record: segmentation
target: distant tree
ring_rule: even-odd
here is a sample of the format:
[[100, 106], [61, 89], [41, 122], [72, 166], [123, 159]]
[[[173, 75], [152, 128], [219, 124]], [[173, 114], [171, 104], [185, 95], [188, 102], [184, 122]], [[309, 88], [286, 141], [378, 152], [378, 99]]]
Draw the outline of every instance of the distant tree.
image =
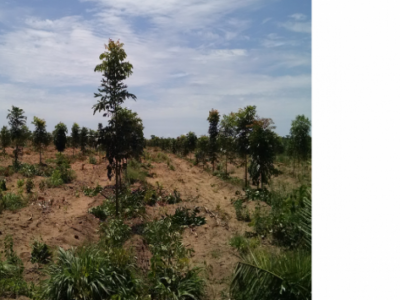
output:
[[[266, 185], [273, 174], [278, 174], [273, 164], [276, 154], [278, 141], [278, 137], [276, 133], [271, 130], [274, 128], [272, 119], [260, 119], [262, 120], [254, 121], [252, 128], [249, 138], [249, 150], [251, 158], [251, 162], [248, 170], [250, 174], [253, 183], [258, 187], [261, 182], [261, 189], [265, 183]], [[268, 125], [263, 127], [263, 120], [269, 120]]]
[[203, 135], [199, 137], [197, 141], [197, 149], [195, 155], [196, 159], [196, 163], [202, 162], [204, 169], [204, 166], [206, 162], [207, 155], [209, 147], [209, 139], [207, 136]]
[[225, 115], [224, 114], [219, 126], [219, 130], [218, 143], [221, 150], [225, 155], [225, 175], [228, 176], [228, 161], [234, 158], [235, 150], [235, 135], [236, 131], [235, 118], [235, 114], [231, 113], [230, 115]]
[[80, 147], [82, 154], [84, 154], [86, 153], [86, 149], [88, 145], [88, 134], [89, 132], [87, 128], [86, 127], [82, 127], [79, 138]]
[[256, 106], [248, 106], [243, 109], [239, 109], [239, 111], [235, 114], [236, 132], [237, 146], [237, 150], [239, 154], [244, 160], [245, 172], [244, 176], [245, 182], [245, 186], [249, 185], [248, 184], [247, 174], [248, 172], [248, 165], [247, 167], [248, 160], [247, 156], [249, 155], [249, 137], [252, 130], [251, 126], [256, 118]]
[[97, 139], [98, 139], [98, 132], [95, 130], [89, 129], [88, 136], [88, 143], [89, 147], [94, 148], [95, 148]]
[[56, 148], [59, 153], [63, 152], [65, 150], [67, 141], [67, 135], [68, 131], [67, 127], [64, 123], [60, 122], [55, 126], [55, 130], [53, 132], [53, 141]]
[[297, 162], [303, 161], [311, 157], [311, 135], [310, 137], [311, 124], [310, 120], [303, 115], [298, 115], [292, 123], [290, 131], [290, 152]]
[[197, 137], [195, 133], [191, 131], [186, 135], [187, 148], [189, 152], [190, 153], [194, 151], [196, 147], [197, 141]]
[[209, 121], [209, 131], [208, 129], [209, 137], [209, 156], [212, 163], [212, 169], [214, 173], [215, 167], [215, 162], [217, 159], [218, 146], [217, 142], [218, 130], [218, 125], [220, 116], [218, 111], [213, 109], [209, 112], [209, 116], [207, 120]]
[[39, 164], [43, 164], [41, 159], [43, 150], [50, 144], [51, 140], [46, 130], [46, 121], [35, 116], [33, 122], [31, 123], [35, 126], [35, 130], [33, 132], [33, 138], [32, 142], [35, 149], [35, 150], [39, 152], [40, 156]]
[[16, 107], [12, 106], [12, 108], [7, 116], [9, 120], [11, 141], [12, 140], [15, 146], [14, 153], [14, 167], [17, 168], [19, 167], [19, 163], [18, 159], [22, 154], [21, 148], [22, 148], [25, 141], [27, 137], [26, 126], [26, 121], [27, 117], [23, 115], [24, 113], [23, 109]]
[[[101, 98], [93, 107], [94, 113], [104, 111], [103, 116], [109, 116], [113, 117], [108, 122], [108, 126], [106, 126], [100, 136], [100, 139], [109, 142], [108, 146], [112, 144], [113, 146], [108, 148], [106, 155], [109, 162], [109, 175], [111, 170], [115, 174], [116, 186], [115, 190], [116, 200], [116, 215], [119, 215], [119, 198], [121, 179], [122, 162], [126, 157], [126, 149], [121, 142], [121, 136], [125, 135], [125, 130], [119, 124], [120, 120], [119, 115], [122, 110], [121, 106], [125, 100], [131, 98], [134, 100], [137, 99], [135, 95], [127, 91], [127, 86], [122, 82], [132, 74], [133, 65], [124, 61], [127, 56], [123, 47], [123, 43], [115, 42], [110, 39], [108, 45], [106, 45], [106, 52], [102, 53], [99, 57], [102, 63], [96, 66], [94, 72], [103, 72], [103, 77], [101, 86], [99, 93], [95, 93], [95, 98]], [[101, 136], [103, 133], [108, 136]]]
[[3, 126], [0, 132], [0, 142], [2, 146], [3, 150], [3, 155], [6, 155], [5, 148], [10, 146], [11, 142], [11, 136], [10, 132], [7, 128], [6, 126]]
[[75, 149], [79, 147], [80, 143], [80, 128], [78, 124], [76, 123], [74, 123], [71, 129], [71, 145], [73, 149], [73, 156], [74, 154]]

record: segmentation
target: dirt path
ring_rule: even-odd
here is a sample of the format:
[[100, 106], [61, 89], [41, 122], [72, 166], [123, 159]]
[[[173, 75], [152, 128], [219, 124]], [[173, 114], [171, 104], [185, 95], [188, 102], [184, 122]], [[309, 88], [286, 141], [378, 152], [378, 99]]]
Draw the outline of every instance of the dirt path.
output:
[[192, 260], [193, 264], [203, 267], [206, 270], [204, 274], [207, 279], [209, 284], [208, 291], [210, 299], [219, 299], [222, 291], [226, 292], [235, 266], [238, 260], [237, 255], [229, 244], [229, 240], [236, 232], [243, 233], [252, 229], [244, 222], [237, 221], [234, 208], [230, 200], [235, 197], [235, 191], [241, 191], [241, 188], [232, 185], [223, 181], [216, 177], [209, 174], [200, 167], [194, 166], [185, 160], [178, 158], [172, 154], [168, 154], [173, 166], [175, 167], [175, 171], [170, 170], [166, 163], [152, 163], [155, 168], [151, 170], [156, 174], [156, 178], [152, 178], [147, 180], [155, 186], [157, 182], [169, 190], [178, 189], [183, 199], [188, 199], [189, 201], [172, 206], [160, 208], [160, 210], [168, 210], [169, 215], [174, 212], [176, 206], [186, 206], [191, 208], [197, 206], [202, 208], [202, 215], [206, 216], [207, 222], [205, 225], [195, 228], [194, 230], [186, 229], [184, 235], [184, 243], [195, 250]]

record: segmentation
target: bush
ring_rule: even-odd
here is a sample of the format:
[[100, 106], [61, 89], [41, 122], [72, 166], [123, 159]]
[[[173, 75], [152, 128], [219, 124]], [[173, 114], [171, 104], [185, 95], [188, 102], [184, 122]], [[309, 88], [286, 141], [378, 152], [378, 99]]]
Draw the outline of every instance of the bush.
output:
[[148, 174], [148, 172], [144, 170], [134, 168], [134, 167], [129, 166], [127, 167], [126, 176], [126, 180], [129, 184], [133, 184], [136, 182], [142, 182], [142, 183], [146, 182], [146, 178]]
[[23, 179], [18, 179], [17, 182], [17, 186], [18, 188], [22, 188], [25, 183]]
[[35, 240], [31, 246], [32, 249], [31, 254], [31, 262], [34, 263], [40, 263], [44, 264], [49, 262], [51, 259], [51, 252], [49, 246], [46, 244], [42, 242], [44, 241]]
[[39, 183], [39, 189], [42, 193], [43, 192], [46, 186], [46, 180], [41, 180]]
[[13, 249], [13, 241], [11, 236], [7, 235], [4, 241], [4, 251], [6, 260], [3, 262], [0, 254], [0, 297], [16, 297], [20, 295], [31, 296], [32, 287], [29, 287], [23, 278], [23, 273], [24, 267], [21, 259], [17, 257]]
[[26, 182], [26, 191], [29, 195], [31, 193], [35, 185], [34, 184], [33, 180], [30, 178], [28, 178]]
[[236, 216], [238, 220], [240, 220], [248, 222], [251, 220], [249, 210], [245, 207], [243, 205], [244, 201], [240, 199], [233, 202], [233, 204], [236, 212]]
[[96, 165], [97, 163], [97, 161], [95, 157], [94, 156], [90, 156], [89, 159], [89, 164], [93, 164]]
[[170, 216], [173, 224], [181, 226], [200, 226], [206, 223], [205, 219], [204, 217], [196, 216], [199, 212], [199, 208], [195, 208], [190, 214], [190, 209], [182, 207], [178, 207], [180, 208], [177, 208], [174, 215]]
[[[144, 198], [146, 191], [139, 189], [132, 192], [125, 192], [121, 194], [119, 199], [120, 211], [121, 215], [125, 218], [133, 218], [145, 215]], [[112, 196], [104, 201], [101, 205], [89, 209], [89, 213], [93, 214], [98, 218], [103, 221], [107, 219], [107, 217], [115, 215], [115, 196]]]
[[302, 247], [309, 248], [311, 244], [311, 194], [310, 189], [305, 186], [303, 186], [293, 191], [287, 197], [282, 197], [276, 194], [274, 197], [270, 198], [271, 204], [271, 209], [270, 213], [257, 206], [254, 216], [253, 224], [257, 234], [267, 236], [265, 235], [271, 234], [274, 242], [278, 245], [289, 248], [295, 248]]
[[131, 229], [128, 225], [124, 224], [123, 220], [118, 218], [116, 218], [108, 221], [107, 222], [100, 225], [100, 230], [102, 238], [103, 238], [107, 245], [114, 246], [122, 246], [122, 245], [129, 237], [131, 233]]
[[204, 294], [204, 289], [205, 285], [204, 280], [199, 277], [200, 268], [196, 268], [190, 269], [188, 259], [193, 251], [192, 249], [187, 249], [183, 246], [181, 234], [179, 232], [181, 227], [173, 224], [171, 217], [149, 223], [146, 226], [144, 230], [144, 236], [152, 254], [151, 263], [151, 270], [149, 276], [151, 285], [150, 289], [150, 293], [154, 299], [177, 299], [181, 300], [190, 299], [200, 299]]
[[132, 257], [126, 250], [119, 248], [113, 248], [103, 249], [97, 246], [81, 247], [77, 249], [65, 250], [59, 247], [57, 261], [50, 265], [46, 273], [50, 277], [43, 284], [41, 295], [42, 299], [61, 299], [65, 300], [88, 299], [98, 300], [123, 299], [140, 299], [141, 289], [142, 282], [135, 277], [134, 263]]
[[238, 250], [239, 254], [247, 254], [250, 250], [254, 250], [255, 249], [260, 245], [260, 241], [258, 238], [254, 238], [248, 239], [242, 235], [236, 234], [235, 236], [230, 239], [229, 244], [231, 246]]
[[1, 179], [0, 177], [0, 193], [1, 191], [5, 191], [7, 190], [6, 185], [6, 179], [4, 178]]
[[60, 186], [65, 183], [64, 182], [61, 176], [62, 176], [60, 171], [57, 169], [56, 171], [55, 169], [51, 176], [47, 181], [47, 186], [50, 187], [56, 187]]
[[97, 186], [94, 188], [87, 187], [83, 187], [82, 190], [85, 196], [93, 197], [99, 194], [103, 189], [98, 183]]
[[27, 204], [26, 203], [22, 196], [11, 193], [9, 193], [2, 195], [0, 198], [0, 206], [1, 208], [9, 210], [14, 211], [23, 207]]
[[36, 165], [26, 164], [28, 163], [22, 163], [18, 172], [24, 176], [30, 178], [34, 177], [35, 176], [41, 176], [43, 175], [43, 171], [35, 166]]

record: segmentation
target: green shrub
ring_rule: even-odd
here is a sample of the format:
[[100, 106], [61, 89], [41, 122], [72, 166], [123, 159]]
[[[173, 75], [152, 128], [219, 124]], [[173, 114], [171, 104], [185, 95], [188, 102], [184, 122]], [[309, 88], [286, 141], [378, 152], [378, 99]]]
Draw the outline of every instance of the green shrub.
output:
[[21, 195], [17, 195], [12, 193], [5, 193], [7, 194], [3, 194], [0, 199], [0, 206], [1, 208], [9, 210], [14, 211], [23, 207], [26, 205], [26, 202]]
[[23, 272], [24, 268], [23, 264], [21, 260], [15, 253], [13, 249], [13, 241], [11, 236], [7, 235], [4, 241], [4, 245], [5, 261], [3, 261], [0, 254], [0, 297], [11, 297], [15, 298], [20, 295], [27, 296], [31, 296], [32, 285], [30, 288], [23, 278]]
[[34, 177], [35, 176], [41, 176], [43, 175], [43, 171], [35, 166], [36, 165], [26, 164], [28, 163], [22, 163], [18, 172], [24, 176], [30, 178]]
[[89, 209], [89, 211], [88, 212], [92, 214], [97, 218], [98, 218], [103, 221], [105, 221], [110, 214], [109, 213], [105, 208], [105, 206], [101, 205], [97, 206]]
[[148, 174], [149, 173], [145, 170], [129, 166], [127, 167], [126, 176], [126, 180], [129, 184], [133, 184], [136, 182], [142, 182], [142, 183], [146, 182], [146, 178]]
[[35, 185], [34, 184], [33, 180], [30, 178], [28, 178], [26, 182], [26, 187], [25, 185], [26, 191], [29, 195], [32, 191]]
[[89, 164], [93, 164], [96, 165], [97, 163], [97, 161], [95, 157], [94, 156], [90, 156], [89, 159]]
[[102, 238], [103, 238], [107, 245], [114, 246], [121, 246], [129, 237], [131, 233], [131, 229], [128, 225], [124, 224], [123, 220], [119, 218], [113, 218], [115, 219], [111, 219], [106, 222], [101, 224], [100, 226], [100, 230]]
[[180, 194], [177, 189], [174, 189], [173, 193], [168, 195], [163, 199], [166, 203], [170, 204], [174, 204], [179, 203], [182, 201]]
[[60, 186], [65, 183], [64, 182], [61, 176], [62, 176], [60, 171], [57, 168], [52, 174], [50, 178], [48, 178], [47, 182], [47, 186], [50, 187], [56, 187]]
[[22, 179], [18, 179], [17, 182], [17, 186], [18, 188], [22, 188], [25, 183], [26, 182]]
[[243, 205], [244, 201], [242, 200], [237, 200], [233, 202], [234, 207], [236, 212], [236, 216], [238, 220], [249, 222], [251, 220], [249, 211], [246, 206], [245, 208]]
[[4, 178], [0, 178], [0, 192], [5, 191], [7, 190], [6, 185], [6, 179]]
[[[124, 219], [127, 218], [133, 218], [145, 215], [145, 207], [144, 198], [146, 190], [139, 189], [132, 192], [125, 192], [120, 195], [119, 202], [120, 208], [120, 212]], [[101, 205], [89, 209], [89, 213], [94, 215], [98, 218], [103, 221], [107, 219], [107, 217], [115, 215], [115, 196], [112, 196], [104, 201]]]
[[103, 249], [97, 245], [95, 246], [82, 247], [75, 249], [65, 250], [59, 247], [57, 261], [51, 264], [46, 272], [49, 278], [43, 284], [41, 294], [42, 299], [61, 299], [65, 300], [88, 299], [96, 300], [127, 299], [141, 299], [142, 282], [135, 277], [135, 268], [132, 255], [122, 248], [113, 248]]
[[14, 168], [12, 166], [8, 166], [6, 167], [0, 167], [0, 176], [3, 176], [8, 177], [13, 175], [14, 173]]
[[256, 233], [260, 235], [271, 235], [275, 244], [292, 249], [300, 247], [311, 248], [311, 194], [310, 189], [305, 186], [303, 186], [298, 189], [292, 191], [288, 196], [284, 197], [280, 196], [276, 193], [274, 197], [270, 198], [271, 208], [270, 212], [257, 206], [254, 214], [253, 223]]
[[200, 226], [206, 223], [205, 219], [204, 217], [196, 216], [199, 212], [199, 208], [196, 208], [190, 213], [191, 210], [187, 208], [182, 207], [178, 207], [180, 208], [177, 208], [174, 215], [170, 216], [173, 224], [181, 226]]
[[103, 189], [103, 187], [98, 184], [97, 185], [95, 188], [85, 187], [83, 187], [82, 190], [85, 196], [93, 197], [99, 194]]
[[46, 186], [46, 180], [41, 180], [39, 183], [39, 189], [42, 193], [43, 192]]
[[48, 263], [51, 259], [51, 252], [49, 246], [46, 244], [41, 240], [35, 240], [31, 246], [32, 249], [31, 254], [31, 262], [34, 263], [41, 263], [43, 264]]
[[187, 249], [183, 246], [180, 231], [180, 226], [174, 225], [170, 217], [164, 219], [148, 223], [145, 228], [143, 234], [152, 254], [151, 263], [151, 269], [149, 275], [151, 285], [150, 292], [152, 299], [177, 299], [181, 300], [190, 299], [201, 299], [204, 294], [205, 282], [199, 275], [200, 269], [196, 268], [190, 269], [188, 259], [193, 251], [192, 249]]
[[228, 244], [236, 249], [237, 249], [240, 254], [246, 254], [251, 250], [253, 250], [257, 248], [260, 244], [260, 240], [257, 238], [252, 238], [248, 239], [241, 235], [237, 234], [231, 238]]

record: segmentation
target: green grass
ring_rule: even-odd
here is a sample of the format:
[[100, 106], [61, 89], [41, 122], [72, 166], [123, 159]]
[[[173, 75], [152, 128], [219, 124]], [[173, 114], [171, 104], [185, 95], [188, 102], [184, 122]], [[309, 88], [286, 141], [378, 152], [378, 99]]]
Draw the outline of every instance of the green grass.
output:
[[24, 198], [20, 195], [18, 195], [11, 193], [7, 193], [0, 196], [0, 211], [5, 210], [15, 211], [26, 206], [26, 202]]
[[62, 299], [66, 300], [87, 299], [99, 300], [104, 299], [140, 299], [142, 283], [135, 274], [135, 266], [133, 256], [128, 251], [121, 248], [103, 248], [97, 245], [92, 245], [66, 250], [59, 248], [56, 262], [51, 264], [46, 272], [48, 279], [43, 282], [40, 294], [45, 299]]

